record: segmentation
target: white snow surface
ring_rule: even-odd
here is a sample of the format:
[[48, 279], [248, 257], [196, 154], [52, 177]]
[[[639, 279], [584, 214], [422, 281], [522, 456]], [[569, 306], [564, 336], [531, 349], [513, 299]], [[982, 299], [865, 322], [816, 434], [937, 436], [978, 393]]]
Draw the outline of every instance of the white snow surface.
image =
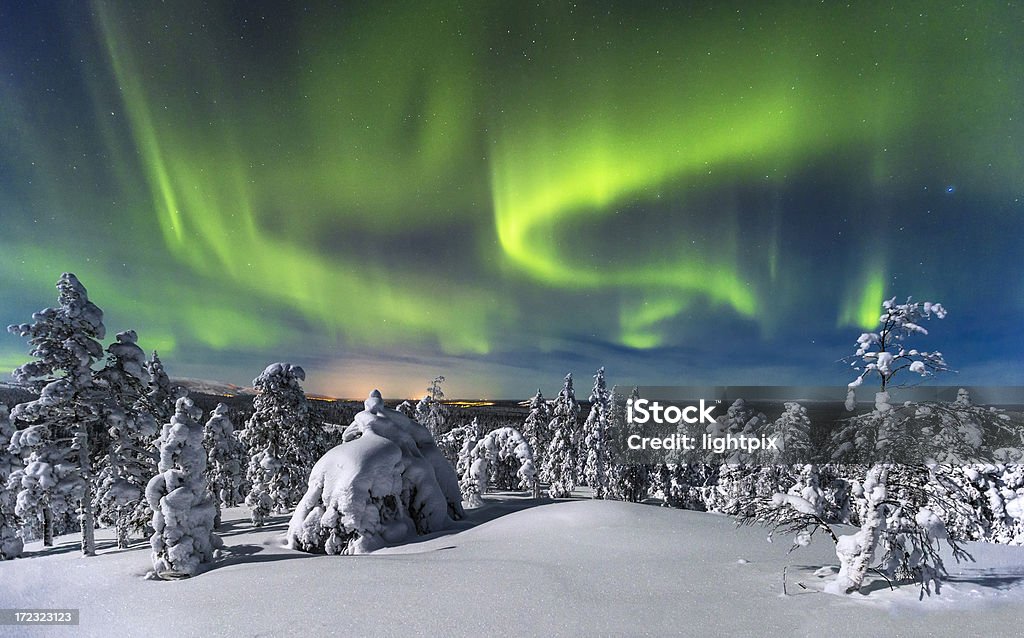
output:
[[[938, 594], [919, 602], [917, 586], [906, 585], [892, 593], [881, 579], [869, 582], [870, 594], [842, 596], [820, 593], [825, 583], [834, 578], [836, 560], [832, 543], [818, 534], [810, 544], [788, 555], [782, 546], [765, 542], [765, 528], [736, 528], [730, 517], [612, 501], [533, 501], [514, 494], [490, 495], [452, 531], [432, 535], [418, 542], [358, 556], [311, 555], [285, 548], [286, 516], [270, 517], [262, 529], [252, 529], [246, 507], [224, 510], [225, 555], [206, 573], [181, 581], [146, 581], [141, 577], [150, 567], [147, 544], [137, 540], [129, 550], [116, 550], [111, 530], [98, 530], [98, 557], [79, 558], [77, 536], [58, 537], [56, 547], [44, 551], [39, 542], [28, 544], [26, 558], [0, 562], [0, 599], [3, 607], [80, 608], [81, 624], [75, 629], [0, 627], [0, 636], [298, 636], [657, 635], [714, 636], [1015, 635], [1024, 611], [1024, 548], [971, 543], [968, 548], [980, 562], [958, 565], [949, 559], [951, 579]], [[788, 596], [782, 596], [782, 573], [786, 565]]]

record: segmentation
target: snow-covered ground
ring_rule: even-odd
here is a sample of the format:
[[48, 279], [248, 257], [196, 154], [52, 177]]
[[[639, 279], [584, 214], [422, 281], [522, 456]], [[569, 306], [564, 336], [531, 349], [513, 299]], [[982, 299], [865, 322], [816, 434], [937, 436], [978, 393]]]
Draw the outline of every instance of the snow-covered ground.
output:
[[[577, 635], [994, 636], [1020, 635], [1024, 608], [1024, 548], [970, 544], [978, 563], [949, 566], [952, 577], [939, 594], [919, 602], [915, 585], [890, 591], [884, 581], [872, 582], [870, 595], [836, 596], [820, 592], [827, 578], [815, 575], [821, 566], [836, 564], [831, 542], [821, 539], [788, 555], [788, 538], [767, 543], [764, 528], [738, 528], [724, 516], [608, 501], [534, 502], [515, 495], [487, 496], [485, 507], [471, 511], [459, 530], [360, 556], [316, 556], [290, 550], [283, 546], [288, 516], [273, 517], [263, 529], [251, 529], [246, 508], [226, 509], [221, 533], [227, 554], [210, 570], [192, 579], [166, 582], [142, 579], [151, 566], [148, 545], [141, 540], [128, 550], [116, 550], [110, 533], [100, 530], [98, 557], [79, 558], [76, 536], [61, 537], [56, 547], [44, 551], [39, 543], [29, 543], [26, 558], [0, 563], [0, 607], [80, 608], [79, 627], [0, 627], [0, 635], [153, 636]], [[782, 594], [783, 568], [788, 565], [788, 597]]]

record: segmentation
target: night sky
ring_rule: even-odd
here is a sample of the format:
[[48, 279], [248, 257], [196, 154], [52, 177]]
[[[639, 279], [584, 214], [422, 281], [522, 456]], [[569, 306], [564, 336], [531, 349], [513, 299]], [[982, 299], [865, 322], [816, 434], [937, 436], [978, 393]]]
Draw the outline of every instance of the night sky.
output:
[[[845, 384], [853, 375], [838, 359], [853, 352], [857, 334], [876, 321], [883, 296], [940, 300], [950, 312], [920, 344], [941, 350], [958, 374], [942, 384], [1024, 385], [1024, 46], [1024, 8], [1005, 2], [838, 3], [430, 2], [302, 3], [76, 2], [0, 3], [0, 324], [28, 321], [32, 312], [54, 303], [60, 272], [76, 272], [104, 312], [109, 333], [134, 327], [144, 348], [159, 350], [171, 375], [248, 383], [269, 362], [285, 359], [307, 369], [307, 389], [337, 396], [363, 396], [377, 386], [389, 397], [421, 395], [430, 377], [444, 373], [449, 396], [525, 398], [538, 387], [553, 395], [566, 371], [575, 371], [583, 397], [596, 366], [606, 365], [611, 384]], [[0, 336], [0, 369], [28, 360], [24, 339]]]

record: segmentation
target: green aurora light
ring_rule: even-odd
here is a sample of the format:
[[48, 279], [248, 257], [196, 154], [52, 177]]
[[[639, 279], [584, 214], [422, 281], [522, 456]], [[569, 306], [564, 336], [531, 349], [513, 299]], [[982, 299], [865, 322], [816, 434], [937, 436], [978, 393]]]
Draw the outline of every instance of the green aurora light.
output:
[[[81, 52], [78, 73], [88, 98], [83, 118], [59, 138], [46, 130], [57, 116], [34, 109], [29, 93], [5, 82], [0, 126], [34, 186], [0, 195], [0, 204], [24, 212], [0, 242], [6, 265], [5, 288], [48, 290], [60, 269], [30, 218], [51, 209], [70, 232], [54, 240], [102, 306], [146, 325], [144, 340], [170, 353], [191, 342], [209, 350], [287, 351], [316, 333], [323, 350], [371, 343], [390, 348], [413, 346], [472, 356], [530, 347], [557, 350], [562, 342], [554, 299], [577, 300], [585, 331], [613, 346], [642, 351], [684, 345], [705, 333], [699, 322], [720, 317], [754, 327], [768, 340], [825, 288], [827, 324], [873, 326], [883, 296], [926, 290], [948, 294], [935, 274], [908, 272], [892, 202], [906, 201], [920, 183], [968, 183], [979, 199], [1003, 201], [1020, 195], [1024, 57], [1014, 43], [1022, 12], [1012, 6], [958, 7], [927, 2], [854, 6], [726, 4], [670, 9], [601, 2], [594, 6], [435, 2], [282, 10], [279, 29], [227, 5], [137, 7], [97, 0], [71, 46]], [[822, 208], [796, 218], [787, 208], [794, 192], [831, 173], [857, 201], [816, 198]], [[850, 217], [841, 252], [826, 246], [816, 258], [801, 254], [808, 223], [836, 224]], [[91, 262], [82, 238], [102, 243], [121, 229], [136, 233], [124, 254]], [[85, 149], [103, 158], [69, 177], [66, 157]], [[998, 207], [989, 214], [1002, 225], [1016, 222]], [[168, 261], [177, 276], [160, 277]]]

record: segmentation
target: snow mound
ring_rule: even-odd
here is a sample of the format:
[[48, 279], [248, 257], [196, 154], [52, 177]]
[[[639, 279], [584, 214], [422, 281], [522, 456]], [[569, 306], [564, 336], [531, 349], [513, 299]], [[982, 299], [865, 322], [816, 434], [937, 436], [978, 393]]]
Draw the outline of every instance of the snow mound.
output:
[[444, 529], [464, 515], [457, 476], [451, 465], [443, 456], [426, 428], [397, 411], [385, 407], [379, 391], [374, 390], [364, 404], [365, 408], [345, 430], [342, 444], [327, 452], [313, 467], [306, 492], [290, 520], [287, 536], [290, 548], [313, 553], [342, 554], [365, 553], [389, 545], [399, 543], [416, 534], [427, 534]]

